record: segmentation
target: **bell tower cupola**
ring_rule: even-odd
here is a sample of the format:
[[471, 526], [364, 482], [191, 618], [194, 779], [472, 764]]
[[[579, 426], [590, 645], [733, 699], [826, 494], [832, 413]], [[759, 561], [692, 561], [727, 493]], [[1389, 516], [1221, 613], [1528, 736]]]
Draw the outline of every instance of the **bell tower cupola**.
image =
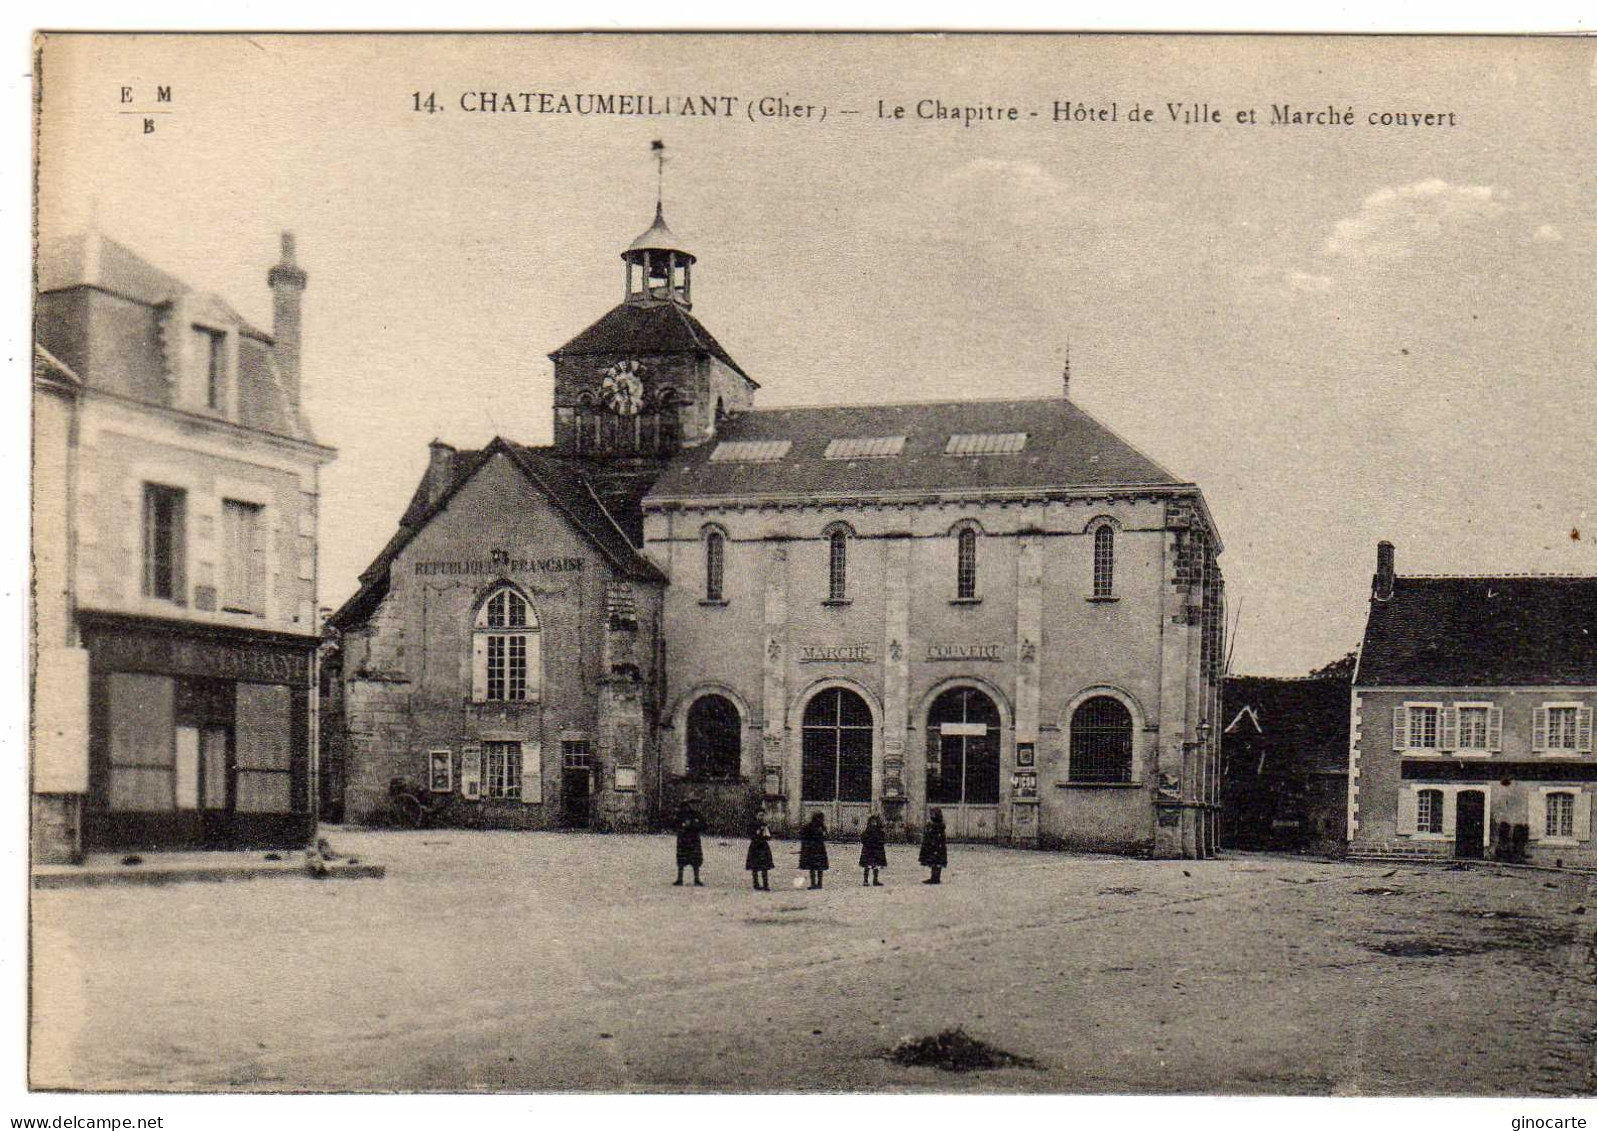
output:
[[625, 301], [630, 304], [647, 305], [670, 302], [691, 310], [691, 271], [696, 257], [684, 249], [665, 223], [662, 206], [658, 201], [653, 224], [633, 241], [621, 255], [626, 267], [626, 288]]

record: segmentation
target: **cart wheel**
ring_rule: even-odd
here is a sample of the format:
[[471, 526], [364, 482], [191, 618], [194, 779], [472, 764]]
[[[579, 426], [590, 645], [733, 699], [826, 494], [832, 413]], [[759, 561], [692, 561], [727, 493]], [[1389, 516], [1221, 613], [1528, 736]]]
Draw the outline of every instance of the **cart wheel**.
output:
[[401, 823], [410, 828], [419, 829], [423, 827], [426, 819], [426, 810], [417, 798], [409, 794], [405, 794], [395, 798], [395, 808]]

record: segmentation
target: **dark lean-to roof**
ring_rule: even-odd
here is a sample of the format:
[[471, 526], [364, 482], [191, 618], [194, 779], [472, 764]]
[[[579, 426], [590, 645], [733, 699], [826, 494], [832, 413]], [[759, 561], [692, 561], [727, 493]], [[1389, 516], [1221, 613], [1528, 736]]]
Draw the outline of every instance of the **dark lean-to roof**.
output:
[[[1032, 399], [796, 408], [750, 411], [727, 420], [716, 438], [674, 457], [650, 493], [649, 502], [726, 497], [855, 497], [911, 493], [1145, 486], [1189, 487], [1066, 398]], [[1025, 434], [1019, 450], [1008, 454], [949, 455], [951, 436], [1011, 436]], [[825, 458], [833, 440], [904, 438], [898, 453], [872, 458]], [[715, 457], [721, 443], [790, 442], [782, 457], [760, 462]]]
[[1395, 578], [1391, 599], [1371, 601], [1357, 675], [1358, 686], [1597, 686], [1597, 577], [1400, 577]]
[[452, 452], [446, 472], [448, 481], [434, 499], [425, 474], [387, 545], [360, 576], [360, 590], [329, 618], [329, 625], [343, 631], [366, 620], [387, 595], [390, 566], [412, 539], [445, 507], [456, 492], [496, 454], [505, 454], [579, 533], [589, 539], [622, 576], [635, 580], [664, 582], [664, 574], [640, 552], [642, 524], [641, 502], [649, 477], [629, 476], [598, 465], [558, 456], [552, 448], [523, 446], [497, 437], [483, 449]]
[[621, 303], [549, 356], [556, 359], [568, 355], [607, 354], [664, 354], [683, 353], [715, 357], [742, 376], [755, 388], [760, 387], [741, 368], [707, 329], [690, 313], [674, 302], [653, 304]]

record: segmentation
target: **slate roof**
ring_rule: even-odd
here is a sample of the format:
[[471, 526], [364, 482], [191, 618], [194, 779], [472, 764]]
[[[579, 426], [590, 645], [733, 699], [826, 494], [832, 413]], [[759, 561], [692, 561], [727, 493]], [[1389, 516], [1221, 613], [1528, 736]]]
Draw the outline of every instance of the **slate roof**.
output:
[[[197, 291], [101, 233], [89, 231], [44, 244], [38, 253], [38, 290], [40, 295], [86, 287], [107, 292], [149, 308], [153, 313]], [[307, 420], [290, 403], [279, 378], [271, 351], [273, 336], [249, 324], [220, 296], [204, 295], [203, 302], [238, 327], [238, 423], [242, 426], [313, 443], [315, 438]], [[156, 334], [141, 334], [136, 330], [124, 330], [117, 349], [96, 356], [112, 360], [89, 365], [82, 359], [77, 377], [83, 386], [154, 405], [171, 408], [172, 393]], [[39, 340], [66, 352], [85, 328], [66, 324], [68, 319], [41, 312], [35, 329]]]
[[[848, 497], [899, 492], [1130, 486], [1187, 486], [1066, 398], [1033, 399], [774, 409], [738, 413], [723, 424], [718, 439], [731, 442], [792, 441], [785, 457], [764, 463], [714, 461], [717, 441], [708, 441], [675, 457], [649, 494], [649, 502], [694, 498], [759, 496]], [[951, 435], [998, 433], [1027, 433], [1024, 448], [1015, 454], [968, 456], [946, 454]], [[838, 438], [905, 436], [901, 454], [884, 458], [825, 459], [826, 448]]]
[[753, 388], [759, 387], [700, 322], [675, 302], [654, 304], [625, 303], [618, 305], [549, 356], [553, 359], [568, 355], [603, 354], [664, 354], [683, 353], [715, 357], [749, 381]]
[[1346, 774], [1350, 719], [1351, 681], [1347, 678], [1277, 678], [1250, 676], [1228, 676], [1222, 685], [1222, 746], [1231, 757], [1226, 762], [1242, 772], [1241, 760], [1250, 762], [1246, 772], [1256, 772], [1260, 753], [1264, 755], [1265, 771]]
[[1464, 686], [1469, 687], [1575, 685], [1597, 686], [1597, 577], [1398, 577], [1389, 601], [1371, 601], [1356, 680], [1360, 687], [1401, 686]]
[[[176, 277], [161, 270], [127, 247], [96, 231], [86, 231], [41, 244], [38, 257], [38, 290], [40, 294], [82, 286], [92, 286], [150, 306], [158, 306], [193, 292], [192, 288]], [[222, 299], [212, 296], [229, 314], [242, 331], [269, 343], [272, 335], [250, 324]]]
[[632, 241], [627, 250], [629, 252], [649, 250], [675, 251], [686, 256], [691, 262], [695, 258], [669, 228], [664, 220], [662, 207], [658, 204], [652, 225]]
[[641, 498], [648, 481], [628, 483], [637, 476], [557, 455], [553, 448], [523, 446], [497, 437], [483, 449], [452, 452], [449, 458], [449, 482], [435, 502], [429, 503], [429, 479], [424, 475], [389, 542], [362, 574], [360, 589], [328, 619], [331, 626], [343, 630], [362, 622], [376, 609], [388, 591], [389, 569], [396, 557], [472, 476], [497, 453], [506, 454], [580, 533], [587, 537], [624, 577], [664, 583], [665, 575], [640, 552], [642, 523]]

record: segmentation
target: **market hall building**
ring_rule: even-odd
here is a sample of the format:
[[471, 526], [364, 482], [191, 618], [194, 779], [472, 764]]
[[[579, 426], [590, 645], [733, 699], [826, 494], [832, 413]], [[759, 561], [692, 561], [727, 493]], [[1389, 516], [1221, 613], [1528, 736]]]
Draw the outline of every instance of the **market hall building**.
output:
[[[757, 410], [757, 386], [691, 313], [692, 257], [658, 215], [626, 252], [624, 301], [555, 354], [554, 446], [535, 450], [500, 440], [469, 456], [435, 444], [429, 473], [392, 544], [363, 577], [362, 591], [332, 618], [342, 715], [346, 812], [354, 819], [380, 819], [391, 778], [426, 784], [449, 820], [482, 825], [658, 827], [691, 795], [718, 829], [740, 833], [757, 807], [788, 831], [819, 810], [838, 835], [854, 835], [874, 810], [898, 837], [916, 837], [930, 808], [942, 809], [953, 837], [1199, 858], [1216, 849], [1218, 698], [1223, 608], [1219, 537], [1198, 487], [1168, 473], [1063, 396], [1021, 400]], [[513, 632], [491, 610], [503, 594], [529, 644], [484, 667], [480, 641]], [[515, 563], [552, 557], [583, 561], [554, 582]]]

